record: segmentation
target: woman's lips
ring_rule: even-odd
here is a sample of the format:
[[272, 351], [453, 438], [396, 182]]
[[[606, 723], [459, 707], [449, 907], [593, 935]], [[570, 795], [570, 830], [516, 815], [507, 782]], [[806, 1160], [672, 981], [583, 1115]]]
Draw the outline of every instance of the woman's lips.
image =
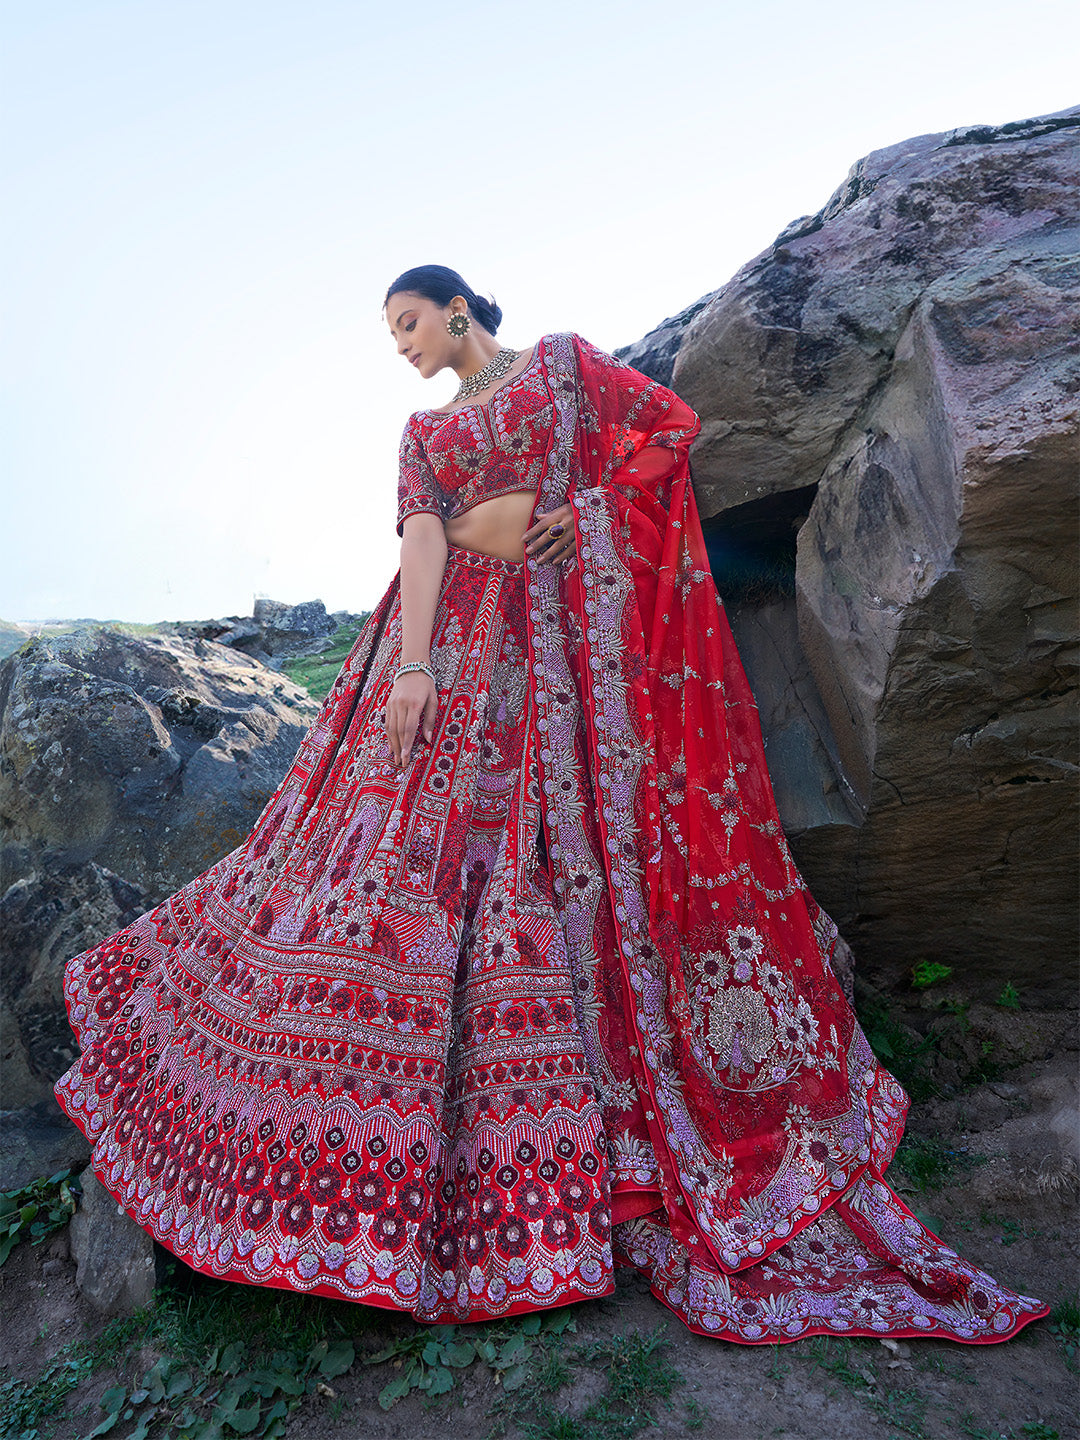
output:
[[419, 354], [410, 358], [410, 363], [415, 366], [418, 362], [421, 357]]

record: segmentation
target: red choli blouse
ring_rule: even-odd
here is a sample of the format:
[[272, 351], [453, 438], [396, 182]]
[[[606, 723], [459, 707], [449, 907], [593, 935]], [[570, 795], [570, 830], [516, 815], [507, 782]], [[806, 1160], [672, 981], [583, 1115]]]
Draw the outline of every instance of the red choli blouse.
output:
[[554, 424], [554, 409], [543, 371], [545, 336], [538, 341], [533, 357], [522, 372], [498, 388], [485, 402], [466, 405], [447, 414], [423, 409], [409, 416], [401, 441], [398, 499], [397, 533], [401, 535], [405, 518], [418, 512], [437, 513], [444, 522], [490, 498], [514, 491], [537, 491]]

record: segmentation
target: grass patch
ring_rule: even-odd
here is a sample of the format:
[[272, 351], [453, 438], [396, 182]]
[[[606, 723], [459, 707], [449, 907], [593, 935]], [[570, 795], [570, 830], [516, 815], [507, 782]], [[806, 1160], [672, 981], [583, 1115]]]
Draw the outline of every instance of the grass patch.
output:
[[68, 1346], [52, 1361], [35, 1381], [31, 1382], [9, 1375], [0, 1382], [0, 1440], [35, 1440], [44, 1424], [50, 1431], [55, 1422], [51, 1419], [63, 1411], [67, 1399], [92, 1372], [93, 1364], [88, 1356], [73, 1353], [76, 1347]]
[[1080, 1295], [1059, 1300], [1052, 1308], [1049, 1318], [1049, 1327], [1062, 1349], [1063, 1358], [1068, 1369], [1074, 1373], [1078, 1371], [1078, 1351], [1080, 1351]]
[[[231, 1440], [232, 1436], [278, 1437], [300, 1404], [325, 1402], [331, 1418], [339, 1417], [346, 1404], [331, 1382], [360, 1362], [382, 1368], [386, 1378], [378, 1402], [386, 1410], [410, 1393], [450, 1400], [466, 1370], [478, 1365], [490, 1372], [501, 1395], [497, 1409], [543, 1436], [564, 1434], [572, 1440], [617, 1440], [646, 1428], [658, 1399], [667, 1399], [683, 1378], [664, 1360], [660, 1335], [621, 1337], [607, 1347], [590, 1347], [587, 1359], [605, 1365], [607, 1394], [576, 1421], [557, 1416], [548, 1400], [575, 1377], [565, 1342], [577, 1327], [573, 1308], [561, 1307], [488, 1324], [428, 1326], [375, 1309], [281, 1290], [214, 1281], [170, 1260], [153, 1308], [107, 1323], [93, 1338], [67, 1346], [32, 1383], [7, 1373], [0, 1375], [0, 1440], [46, 1440], [62, 1422], [85, 1440], [104, 1435], [120, 1440]], [[92, 1416], [86, 1389], [99, 1392], [103, 1373], [113, 1379]], [[387, 1344], [367, 1356], [374, 1335]]]
[[925, 1410], [927, 1401], [918, 1391], [902, 1387], [882, 1386], [871, 1360], [878, 1357], [872, 1346], [859, 1346], [856, 1340], [827, 1337], [813, 1337], [807, 1351], [811, 1361], [871, 1409], [883, 1420], [901, 1434], [912, 1436], [917, 1440], [930, 1440], [930, 1433], [926, 1428]]
[[330, 645], [318, 654], [293, 658], [282, 663], [281, 672], [296, 683], [305, 687], [313, 699], [321, 702], [328, 693], [369, 616], [369, 612], [364, 614], [359, 622], [341, 626], [332, 635]]
[[901, 1023], [895, 1019], [886, 1000], [877, 995], [859, 1004], [858, 1019], [876, 1057], [898, 1080], [915, 1102], [929, 1100], [939, 1092], [930, 1072], [930, 1065], [938, 1042], [935, 1036], [922, 1036], [910, 1026]]
[[1013, 1009], [1020, 1009], [1020, 995], [1010, 979], [1006, 983], [995, 1002], [999, 1007]]
[[[495, 1422], [495, 1433], [504, 1435], [511, 1421], [517, 1424], [526, 1440], [628, 1440], [655, 1424], [657, 1407], [662, 1403], [669, 1409], [674, 1390], [685, 1382], [682, 1374], [667, 1360], [663, 1325], [648, 1333], [632, 1332], [561, 1355], [559, 1366], [536, 1369], [513, 1396], [504, 1396], [490, 1412]], [[571, 1380], [578, 1365], [587, 1365], [592, 1373], [603, 1376], [606, 1391], [578, 1414], [557, 1407], [549, 1397]], [[692, 1399], [685, 1407], [687, 1429], [696, 1431], [704, 1427], [709, 1414]]]
[[918, 1193], [924, 1193], [957, 1181], [972, 1168], [987, 1161], [989, 1157], [959, 1150], [932, 1137], [914, 1135], [909, 1132], [903, 1136], [889, 1170], [899, 1170], [908, 1182], [908, 1188]]

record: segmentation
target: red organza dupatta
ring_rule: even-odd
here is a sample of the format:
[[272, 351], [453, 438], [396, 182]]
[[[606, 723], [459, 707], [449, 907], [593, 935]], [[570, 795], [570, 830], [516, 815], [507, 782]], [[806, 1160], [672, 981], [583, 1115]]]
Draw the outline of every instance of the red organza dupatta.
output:
[[[908, 1098], [871, 1052], [828, 962], [835, 930], [806, 891], [783, 837], [766, 768], [757, 711], [710, 575], [686, 459], [698, 418], [677, 397], [572, 335], [548, 344], [549, 378], [558, 413], [542, 509], [569, 495], [576, 510], [579, 564], [560, 578], [537, 566], [530, 577], [536, 612], [533, 661], [541, 728], [550, 738], [543, 751], [549, 844], [581, 975], [582, 1017], [604, 1080], [607, 1128], [625, 1143], [614, 1164], [615, 1218], [662, 1203], [673, 1237], [729, 1272], [754, 1264], [822, 1212], [871, 1162], [883, 1168], [898, 1143]], [[588, 741], [573, 744], [574, 726]]]

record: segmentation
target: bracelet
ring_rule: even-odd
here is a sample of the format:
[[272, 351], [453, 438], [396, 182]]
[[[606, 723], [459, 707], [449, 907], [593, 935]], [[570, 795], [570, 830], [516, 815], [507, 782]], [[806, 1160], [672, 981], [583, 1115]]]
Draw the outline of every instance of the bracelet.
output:
[[423, 662], [408, 662], [399, 666], [395, 675], [395, 680], [403, 674], [417, 672], [422, 672], [428, 676], [437, 690], [437, 678], [430, 664]]

